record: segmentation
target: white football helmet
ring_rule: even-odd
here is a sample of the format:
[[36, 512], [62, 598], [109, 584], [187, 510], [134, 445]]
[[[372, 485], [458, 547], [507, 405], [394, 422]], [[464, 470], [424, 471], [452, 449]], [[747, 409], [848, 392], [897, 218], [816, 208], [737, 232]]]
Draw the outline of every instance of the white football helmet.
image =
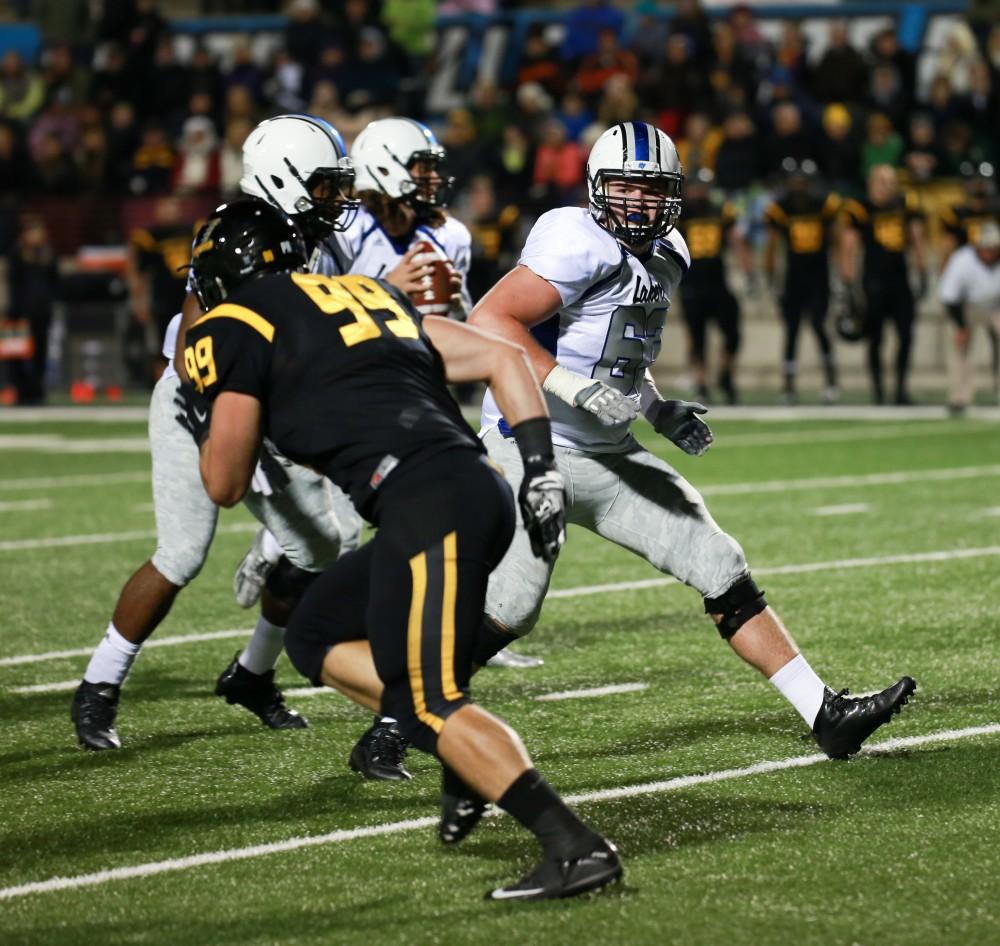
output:
[[[351, 157], [357, 172], [356, 184], [359, 190], [369, 190], [382, 193], [393, 199], [404, 199], [418, 208], [446, 207], [454, 179], [441, 176], [440, 167], [446, 156], [446, 151], [440, 144], [431, 130], [421, 123], [407, 118], [392, 117], [373, 121], [357, 136], [351, 149]], [[422, 173], [415, 178], [412, 173], [418, 161], [422, 166]]]
[[354, 195], [355, 172], [340, 133], [325, 120], [308, 115], [286, 114], [263, 121], [249, 135], [243, 145], [243, 174], [239, 187], [246, 194], [266, 200], [291, 216], [312, 243], [321, 240], [332, 232], [345, 230], [354, 218], [361, 202]]
[[[673, 228], [681, 211], [681, 194], [684, 175], [674, 143], [666, 133], [645, 122], [625, 122], [614, 126], [603, 133], [593, 146], [587, 162], [587, 173], [590, 209], [595, 221], [627, 245], [641, 245], [666, 234]], [[642, 181], [654, 185], [656, 193], [643, 197], [614, 197], [607, 194], [608, 183]], [[649, 211], [654, 205], [656, 212], [651, 218]]]

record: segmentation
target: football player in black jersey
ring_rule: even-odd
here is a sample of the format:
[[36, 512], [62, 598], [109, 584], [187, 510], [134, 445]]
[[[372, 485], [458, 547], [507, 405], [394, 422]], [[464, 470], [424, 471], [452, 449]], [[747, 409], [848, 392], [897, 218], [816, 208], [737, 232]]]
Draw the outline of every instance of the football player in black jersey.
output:
[[912, 404], [907, 387], [915, 314], [915, 299], [909, 283], [907, 254], [911, 252], [921, 286], [925, 288], [927, 283], [927, 259], [922, 215], [915, 193], [900, 193], [895, 169], [888, 165], [876, 165], [869, 174], [867, 198], [845, 201], [842, 218], [845, 224], [841, 241], [841, 276], [848, 285], [855, 283], [863, 256], [862, 284], [867, 308], [868, 343], [868, 364], [875, 402], [881, 404], [885, 400], [882, 376], [881, 349], [885, 321], [894, 323], [898, 339], [895, 373], [895, 403], [901, 405]]
[[836, 364], [826, 320], [829, 303], [829, 273], [828, 260], [832, 227], [840, 205], [838, 195], [821, 192], [816, 186], [817, 166], [813, 161], [786, 158], [781, 166], [784, 177], [782, 192], [764, 210], [768, 231], [763, 267], [770, 282], [775, 281], [778, 245], [784, 242], [785, 256], [785, 274], [780, 296], [781, 313], [785, 329], [784, 365], [784, 399], [786, 403], [796, 403], [797, 343], [802, 315], [807, 315], [816, 339], [825, 376], [824, 403], [834, 403], [838, 397]]
[[[357, 701], [394, 717], [408, 741], [443, 760], [446, 789], [495, 802], [535, 834], [545, 850], [541, 865], [519, 882], [492, 892], [491, 899], [541, 899], [570, 896], [600, 887], [622, 875], [616, 848], [578, 819], [534, 768], [516, 732], [468, 699], [488, 579], [512, 538], [515, 522], [511, 491], [449, 394], [446, 383], [489, 382], [517, 438], [526, 475], [518, 500], [537, 555], [553, 560], [565, 536], [564, 484], [555, 468], [546, 405], [526, 356], [520, 347], [446, 318], [420, 317], [404, 295], [387, 283], [361, 276], [326, 277], [305, 272], [305, 246], [290, 219], [263, 201], [243, 200], [219, 208], [198, 235], [193, 258], [193, 282], [206, 313], [187, 330], [184, 359], [191, 384], [179, 398], [180, 416], [200, 445], [201, 473], [208, 495], [220, 505], [235, 505], [247, 490], [264, 435], [292, 461], [316, 468], [349, 493], [358, 511], [378, 528], [370, 543], [344, 556], [312, 583], [295, 612], [286, 635], [286, 650], [296, 668], [316, 684], [336, 684]], [[370, 653], [369, 671], [346, 684], [338, 656], [346, 647], [356, 668], [358, 647]]]

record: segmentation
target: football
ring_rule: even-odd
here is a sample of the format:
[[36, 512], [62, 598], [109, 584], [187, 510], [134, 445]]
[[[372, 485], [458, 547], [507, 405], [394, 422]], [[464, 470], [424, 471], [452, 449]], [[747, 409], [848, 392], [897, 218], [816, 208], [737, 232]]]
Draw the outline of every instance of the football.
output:
[[415, 244], [418, 251], [413, 258], [417, 264], [428, 264], [432, 267], [430, 273], [423, 278], [421, 287], [409, 294], [411, 300], [421, 314], [446, 316], [451, 306], [453, 265], [446, 255], [430, 241], [422, 240]]

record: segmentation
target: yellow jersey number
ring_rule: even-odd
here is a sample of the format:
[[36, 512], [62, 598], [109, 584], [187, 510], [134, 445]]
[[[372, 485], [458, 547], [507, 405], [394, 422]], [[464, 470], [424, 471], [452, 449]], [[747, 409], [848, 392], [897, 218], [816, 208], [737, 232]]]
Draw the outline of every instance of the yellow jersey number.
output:
[[218, 379], [213, 350], [213, 341], [211, 336], [206, 336], [197, 340], [193, 346], [186, 347], [184, 353], [185, 366], [190, 380], [195, 386], [199, 393], [203, 393], [205, 389], [214, 383]]
[[[292, 273], [292, 280], [324, 314], [332, 315], [347, 311], [354, 317], [354, 321], [339, 327], [345, 345], [349, 347], [382, 336], [383, 328], [402, 339], [417, 339], [419, 335], [417, 324], [389, 293], [369, 277], [352, 275], [333, 278], [316, 274]], [[389, 313], [396, 317], [377, 322], [370, 313], [379, 311]]]

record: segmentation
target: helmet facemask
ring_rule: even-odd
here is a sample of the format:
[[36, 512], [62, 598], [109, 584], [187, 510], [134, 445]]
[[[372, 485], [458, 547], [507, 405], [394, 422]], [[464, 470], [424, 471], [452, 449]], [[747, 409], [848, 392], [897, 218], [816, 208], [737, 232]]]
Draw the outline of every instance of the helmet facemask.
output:
[[[681, 213], [683, 176], [681, 172], [643, 171], [630, 170], [624, 171], [600, 169], [590, 180], [590, 196], [591, 210], [597, 222], [623, 243], [630, 246], [641, 246], [666, 235], [673, 229]], [[609, 194], [609, 186], [620, 185], [643, 185], [643, 194], [635, 196]]]
[[445, 157], [443, 152], [434, 150], [413, 153], [405, 167], [410, 178], [401, 184], [402, 197], [420, 214], [435, 209], [447, 207], [453, 192], [454, 177], [442, 174]]
[[355, 172], [352, 168], [328, 167], [318, 168], [311, 173], [307, 180], [302, 180], [297, 171], [286, 159], [290, 171], [301, 184], [308, 196], [300, 196], [295, 203], [295, 220], [310, 242], [318, 242], [327, 238], [332, 232], [344, 232], [356, 217], [360, 203], [354, 188]]

